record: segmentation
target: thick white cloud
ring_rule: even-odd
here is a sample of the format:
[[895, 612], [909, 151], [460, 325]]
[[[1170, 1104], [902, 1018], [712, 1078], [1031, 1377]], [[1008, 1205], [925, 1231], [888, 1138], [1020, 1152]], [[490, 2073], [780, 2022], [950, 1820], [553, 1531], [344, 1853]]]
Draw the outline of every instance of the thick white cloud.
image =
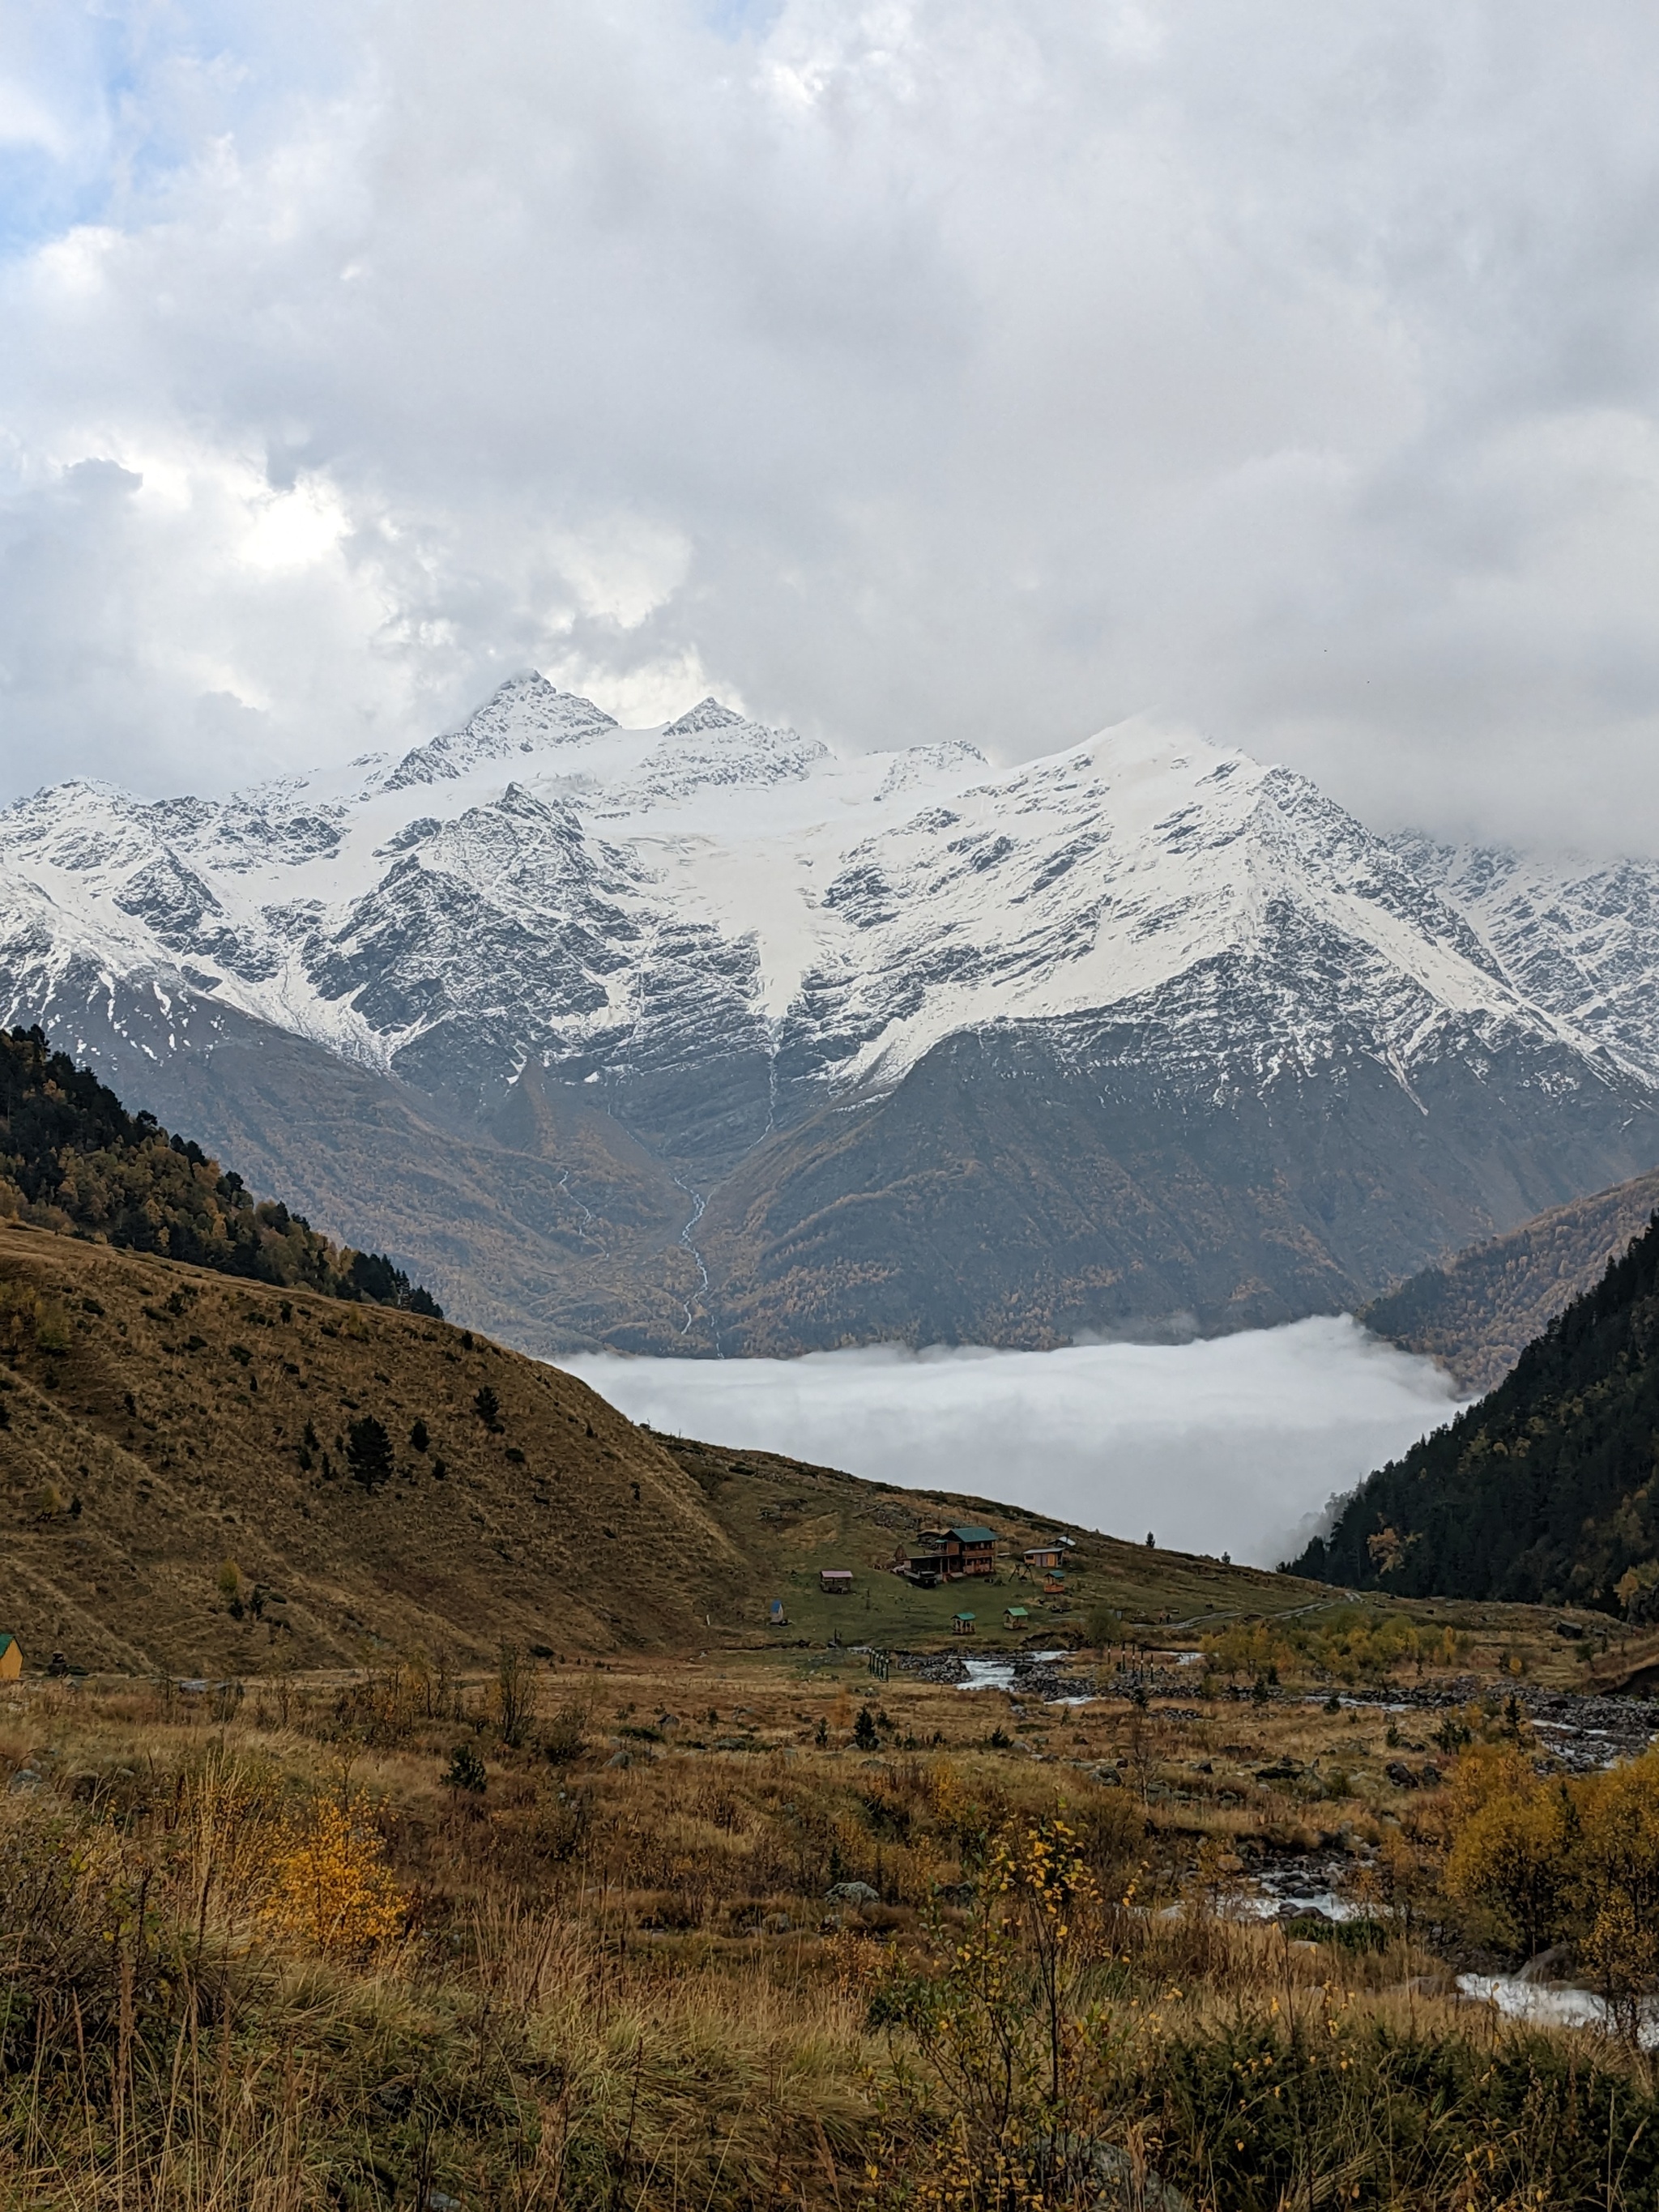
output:
[[811, 1355], [796, 1360], [690, 1361], [587, 1357], [560, 1362], [633, 1419], [738, 1449], [770, 1449], [907, 1487], [940, 1488], [1042, 1510], [1134, 1541], [1152, 1530], [1164, 1545], [1272, 1565], [1307, 1541], [1330, 1500], [1449, 1417], [1455, 1407], [1449, 1380], [1430, 1361], [1396, 1351], [1341, 1316], [1181, 1345], [1091, 1345], [1042, 1352], [935, 1349], [918, 1354], [891, 1347]]
[[1310, 769], [1372, 819], [1654, 848], [1659, 782], [1659, 144], [1650, 129], [1659, 16], [1636, 0], [1574, 13], [1523, 0], [1394, 0], [1346, 11], [1306, 0], [811, 0], [701, 12], [684, 0], [495, 0], [460, 15], [430, 1], [57, 11], [0, 0], [27, 32], [0, 118], [13, 249], [0, 274], [0, 737], [7, 785], [88, 770], [159, 790], [421, 734], [529, 660], [642, 720], [708, 686], [853, 744], [962, 733], [1012, 757], [1149, 708]]

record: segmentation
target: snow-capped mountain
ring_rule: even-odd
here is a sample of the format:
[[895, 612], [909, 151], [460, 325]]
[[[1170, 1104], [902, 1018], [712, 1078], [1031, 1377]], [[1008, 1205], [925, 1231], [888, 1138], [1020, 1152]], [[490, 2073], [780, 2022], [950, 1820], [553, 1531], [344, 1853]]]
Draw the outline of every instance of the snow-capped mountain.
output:
[[[1464, 1242], [1659, 1157], [1659, 870], [1571, 871], [1369, 833], [1301, 777], [1192, 738], [1128, 724], [1050, 757], [1000, 770], [965, 744], [846, 756], [706, 700], [672, 724], [641, 732], [531, 675], [508, 683], [462, 728], [410, 750], [210, 800], [143, 804], [100, 785], [63, 784], [0, 816], [0, 1006], [118, 1067], [129, 1093], [269, 1166], [333, 1225], [408, 1254], [462, 1310], [476, 1270], [495, 1274], [490, 1322], [537, 1345], [605, 1340], [711, 1349], [941, 1334], [1026, 1341], [1188, 1310], [1214, 1325], [1342, 1304]], [[356, 1089], [349, 1187], [318, 1163], [309, 1103], [349, 1072]], [[481, 1199], [449, 1194], [462, 1222], [434, 1220], [410, 1197], [437, 1158], [490, 1194], [492, 1261], [467, 1243]]]

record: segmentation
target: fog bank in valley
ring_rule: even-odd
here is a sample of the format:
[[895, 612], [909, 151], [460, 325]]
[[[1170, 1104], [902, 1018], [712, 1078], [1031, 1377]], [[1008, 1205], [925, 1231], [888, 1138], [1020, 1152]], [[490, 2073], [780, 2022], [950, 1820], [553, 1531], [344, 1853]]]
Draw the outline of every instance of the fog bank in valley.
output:
[[1097, 1344], [1040, 1352], [938, 1347], [918, 1352], [889, 1346], [781, 1360], [678, 1361], [589, 1355], [561, 1362], [635, 1420], [737, 1448], [769, 1449], [907, 1486], [950, 1488], [1043, 1510], [1109, 1533], [1270, 1565], [1302, 1540], [1328, 1500], [1452, 1415], [1454, 1386], [1432, 1364], [1377, 1341], [1347, 1317], [1328, 1318], [1178, 1345]]

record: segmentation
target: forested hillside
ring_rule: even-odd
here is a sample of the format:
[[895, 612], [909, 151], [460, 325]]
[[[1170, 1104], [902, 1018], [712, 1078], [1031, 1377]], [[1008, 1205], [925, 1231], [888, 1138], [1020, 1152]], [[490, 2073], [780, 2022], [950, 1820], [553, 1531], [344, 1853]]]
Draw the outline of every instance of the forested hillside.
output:
[[199, 1146], [166, 1131], [151, 1114], [130, 1115], [112, 1091], [62, 1053], [52, 1052], [40, 1028], [0, 1031], [0, 1218], [10, 1218], [276, 1285], [385, 1304], [441, 1318], [439, 1306], [384, 1255], [337, 1247], [279, 1200], [255, 1200], [237, 1173], [223, 1170]]
[[1371, 1332], [1441, 1363], [1468, 1395], [1492, 1390], [1515, 1364], [1522, 1351], [1572, 1300], [1597, 1283], [1608, 1261], [1644, 1229], [1659, 1207], [1659, 1170], [1552, 1209], [1501, 1237], [1469, 1247], [1440, 1266], [1425, 1269], [1359, 1313]]
[[1655, 1480], [1659, 1420], [1659, 1221], [1654, 1223], [1523, 1352], [1511, 1373], [1488, 1395], [1361, 1486], [1326, 1539], [1315, 1540], [1294, 1565], [1301, 1574], [1406, 1595], [1579, 1601], [1617, 1610], [1659, 1583], [1659, 1499]]

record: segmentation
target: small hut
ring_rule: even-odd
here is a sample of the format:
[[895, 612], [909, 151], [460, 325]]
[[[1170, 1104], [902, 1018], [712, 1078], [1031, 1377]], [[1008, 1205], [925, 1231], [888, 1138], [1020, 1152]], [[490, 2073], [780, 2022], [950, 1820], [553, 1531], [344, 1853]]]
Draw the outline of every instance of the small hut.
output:
[[1024, 1628], [1029, 1623], [1029, 1611], [1024, 1605], [1011, 1605], [1005, 1610], [1004, 1620], [1005, 1626], [1010, 1630]]
[[952, 1624], [953, 1633], [959, 1636], [972, 1636], [975, 1632], [975, 1616], [972, 1612], [958, 1611], [954, 1615]]
[[854, 1579], [852, 1571], [844, 1569], [825, 1569], [820, 1570], [820, 1589], [823, 1593], [845, 1595], [851, 1594]]
[[15, 1637], [7, 1632], [0, 1632], [0, 1680], [11, 1680], [20, 1678], [22, 1667], [21, 1647]]

